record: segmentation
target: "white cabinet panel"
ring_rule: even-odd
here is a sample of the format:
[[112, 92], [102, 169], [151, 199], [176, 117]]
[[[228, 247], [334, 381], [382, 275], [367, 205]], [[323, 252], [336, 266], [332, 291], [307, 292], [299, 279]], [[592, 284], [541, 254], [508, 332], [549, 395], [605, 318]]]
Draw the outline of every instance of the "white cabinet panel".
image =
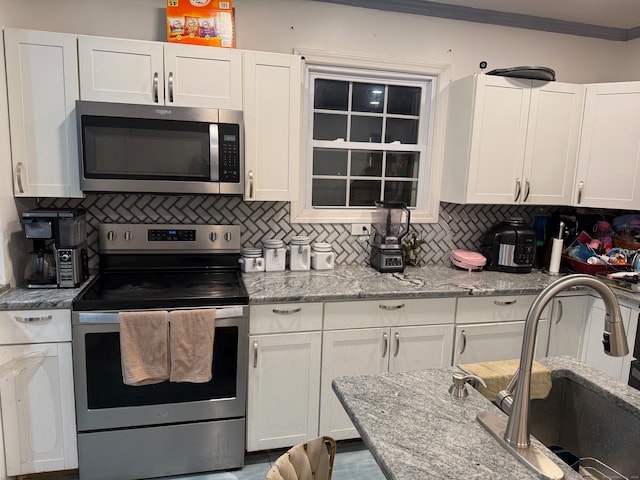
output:
[[550, 320], [549, 338], [547, 350], [547, 356], [558, 356], [567, 355], [579, 358], [588, 317], [588, 308], [590, 304], [590, 297], [587, 295], [579, 296], [567, 296], [554, 299], [553, 304], [553, 311]]
[[14, 195], [21, 197], [82, 197], [79, 181], [79, 171], [75, 108], [75, 102], [79, 97], [76, 50], [76, 35], [11, 29], [5, 29], [5, 49], [12, 159], [14, 175]]
[[454, 325], [431, 325], [425, 326], [394, 328], [390, 329], [390, 346], [388, 371], [395, 372], [451, 366], [451, 354], [453, 346]]

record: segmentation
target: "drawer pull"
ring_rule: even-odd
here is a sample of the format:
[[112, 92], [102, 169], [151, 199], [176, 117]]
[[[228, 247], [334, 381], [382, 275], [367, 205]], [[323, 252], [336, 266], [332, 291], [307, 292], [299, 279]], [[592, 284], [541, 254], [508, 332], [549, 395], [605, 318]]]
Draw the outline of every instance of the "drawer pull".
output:
[[514, 299], [515, 300], [508, 300], [504, 301], [494, 300], [494, 304], [499, 306], [503, 306], [512, 305], [516, 303], [518, 301]]
[[466, 348], [467, 342], [465, 329], [461, 331], [462, 346], [461, 351], [460, 349], [459, 355], [462, 355], [464, 352]]
[[395, 347], [394, 357], [397, 357], [398, 353], [399, 353], [400, 343], [399, 333], [397, 331], [394, 336], [395, 338], [395, 343], [396, 349]]
[[258, 343], [259, 342], [255, 341], [253, 343], [253, 368], [257, 368], [258, 354]]
[[48, 316], [32, 317], [27, 317], [15, 316], [14, 319], [19, 322], [26, 323], [32, 323], [45, 322], [53, 319], [52, 315], [46, 315]]
[[159, 79], [158, 72], [154, 72], [153, 79], [153, 93], [152, 91], [153, 99], [154, 103], [159, 103]]
[[284, 315], [290, 315], [295, 314], [301, 312], [301, 307], [297, 307], [299, 308], [287, 309], [275, 309], [277, 308], [272, 309], [273, 314]]
[[384, 358], [386, 356], [388, 348], [388, 335], [389, 334], [385, 333], [383, 335], [383, 347], [382, 358]]
[[560, 321], [563, 315], [563, 305], [561, 301], [559, 299], [558, 303], [559, 309], [557, 317], [555, 324], [558, 324]]
[[405, 304], [393, 305], [386, 305], [380, 304], [379, 307], [380, 309], [390, 311], [397, 310], [401, 309], [405, 307]]

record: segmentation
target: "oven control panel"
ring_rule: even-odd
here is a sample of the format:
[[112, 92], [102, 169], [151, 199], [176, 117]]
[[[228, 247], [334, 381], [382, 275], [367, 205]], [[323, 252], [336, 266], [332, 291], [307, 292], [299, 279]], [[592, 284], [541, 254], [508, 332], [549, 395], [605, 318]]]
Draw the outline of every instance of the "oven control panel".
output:
[[194, 253], [200, 252], [209, 253], [240, 253], [240, 225], [156, 225], [134, 224], [98, 224], [98, 240], [100, 253], [146, 253], [177, 252], [181, 250], [187, 250]]

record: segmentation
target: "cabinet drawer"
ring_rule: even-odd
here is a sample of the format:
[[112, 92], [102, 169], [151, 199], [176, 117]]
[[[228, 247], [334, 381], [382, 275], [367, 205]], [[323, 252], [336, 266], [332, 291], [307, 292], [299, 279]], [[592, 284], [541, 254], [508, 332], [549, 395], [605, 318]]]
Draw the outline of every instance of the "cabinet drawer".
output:
[[455, 298], [435, 298], [433, 299], [395, 299], [342, 302], [334, 302], [325, 304], [325, 313], [324, 326], [325, 330], [398, 326], [425, 325], [453, 323], [455, 310]]
[[323, 304], [319, 302], [317, 303], [298, 303], [280, 304], [258, 305], [250, 307], [250, 334], [276, 333], [287, 332], [307, 331], [322, 330], [322, 318]]
[[20, 344], [62, 342], [71, 341], [71, 311], [64, 309], [54, 310], [24, 310], [0, 311], [0, 344]]
[[[456, 324], [481, 323], [521, 320], [526, 319], [528, 311], [536, 296], [532, 295], [512, 295], [508, 296], [499, 296], [477, 297], [470, 298], [466, 297], [458, 299], [456, 319]], [[550, 307], [546, 307], [541, 318], [548, 318]]]

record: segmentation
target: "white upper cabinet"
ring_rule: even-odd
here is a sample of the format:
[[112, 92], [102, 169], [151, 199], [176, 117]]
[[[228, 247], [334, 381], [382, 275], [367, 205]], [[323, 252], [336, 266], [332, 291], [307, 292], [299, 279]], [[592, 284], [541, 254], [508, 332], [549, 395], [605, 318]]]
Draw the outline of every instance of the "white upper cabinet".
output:
[[573, 205], [603, 208], [640, 209], [640, 82], [613, 83], [587, 85], [582, 133], [580, 144]]
[[457, 203], [501, 204], [567, 204], [571, 201], [584, 93], [584, 86], [486, 75], [475, 75], [455, 81], [450, 88], [446, 147], [441, 200]]
[[80, 84], [80, 96], [82, 100], [143, 104], [153, 104], [242, 110], [242, 52], [233, 49], [188, 45], [178, 45], [165, 43], [101, 37], [78, 36], [78, 49]]
[[302, 85], [301, 81], [302, 61], [301, 56], [291, 55], [244, 51], [244, 114], [245, 136], [245, 201], [289, 201], [297, 198], [298, 176], [298, 166], [300, 162], [300, 134]]
[[5, 29], [5, 50], [12, 160], [14, 180], [14, 195], [18, 197], [82, 197], [79, 181], [78, 151], [75, 112], [75, 102], [79, 97], [77, 70], [76, 36], [68, 34], [10, 29]]

